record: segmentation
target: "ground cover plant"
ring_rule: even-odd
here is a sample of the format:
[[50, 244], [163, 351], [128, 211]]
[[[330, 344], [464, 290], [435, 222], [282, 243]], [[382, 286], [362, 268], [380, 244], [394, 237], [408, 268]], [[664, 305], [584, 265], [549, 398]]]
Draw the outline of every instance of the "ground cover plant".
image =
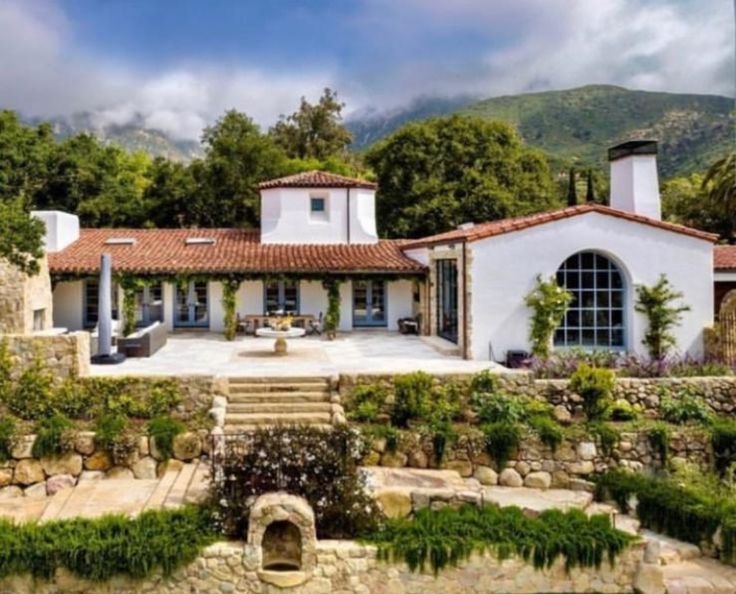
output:
[[343, 426], [325, 430], [313, 427], [277, 426], [225, 439], [222, 449], [214, 455], [215, 470], [211, 488], [211, 498], [218, 524], [226, 534], [238, 537], [245, 533], [250, 507], [258, 495], [275, 491], [283, 491], [304, 497], [314, 509], [318, 538], [349, 538], [375, 529], [382, 516], [376, 504], [365, 490], [364, 476], [357, 470], [365, 452], [365, 444], [358, 431]]
[[119, 575], [140, 579], [160, 570], [165, 575], [169, 575], [177, 568], [193, 561], [205, 547], [216, 539], [208, 511], [198, 507], [187, 507], [176, 510], [148, 511], [133, 519], [122, 515], [114, 515], [93, 519], [77, 519], [48, 522], [41, 524], [33, 523], [15, 524], [7, 520], [0, 520], [0, 577], [24, 574], [46, 579], [52, 578], [57, 570], [63, 568], [81, 578], [102, 582]]
[[636, 513], [643, 527], [701, 546], [716, 546], [714, 537], [720, 526], [721, 540], [719, 555], [722, 560], [736, 564], [736, 492], [733, 488], [714, 478], [698, 478], [693, 472], [684, 477], [672, 476], [652, 477], [621, 470], [613, 470], [597, 478], [597, 498], [602, 499], [613, 499], [624, 513], [629, 512], [633, 495], [637, 502]]
[[444, 508], [436, 511], [426, 508], [418, 511], [413, 519], [390, 520], [382, 528], [366, 537], [366, 541], [377, 546], [380, 559], [393, 562], [405, 562], [413, 572], [429, 568], [436, 574], [447, 566], [452, 567], [467, 559], [474, 553], [492, 553], [500, 559], [519, 556], [539, 569], [549, 567], [558, 559], [563, 559], [567, 570], [576, 567], [599, 567], [606, 560], [613, 564], [617, 557], [635, 538], [613, 528], [609, 517], [601, 515], [589, 517], [578, 509], [565, 512], [557, 510], [546, 511], [535, 518], [528, 517], [517, 507], [476, 506], [466, 505], [458, 509]]

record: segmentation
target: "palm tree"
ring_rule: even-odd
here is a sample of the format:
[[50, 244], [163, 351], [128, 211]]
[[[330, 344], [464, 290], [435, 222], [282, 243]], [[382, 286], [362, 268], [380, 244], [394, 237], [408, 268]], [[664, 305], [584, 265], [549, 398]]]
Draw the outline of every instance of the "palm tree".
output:
[[706, 192], [708, 200], [713, 211], [717, 215], [719, 232], [730, 243], [736, 243], [736, 151], [715, 162], [708, 171], [703, 181], [702, 187]]

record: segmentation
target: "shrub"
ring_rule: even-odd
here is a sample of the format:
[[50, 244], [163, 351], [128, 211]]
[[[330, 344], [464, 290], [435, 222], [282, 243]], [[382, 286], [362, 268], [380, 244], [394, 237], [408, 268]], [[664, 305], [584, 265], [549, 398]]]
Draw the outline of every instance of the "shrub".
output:
[[367, 542], [378, 546], [379, 559], [395, 562], [404, 561], [412, 571], [420, 571], [429, 566], [435, 574], [447, 566], [455, 566], [475, 553], [493, 552], [500, 559], [515, 555], [533, 563], [536, 569], [548, 568], [558, 559], [563, 559], [568, 570], [577, 567], [600, 567], [605, 560], [612, 564], [617, 556], [634, 540], [633, 536], [614, 529], [608, 516], [598, 515], [590, 517], [580, 510], [567, 511], [549, 510], [534, 518], [528, 517], [518, 507], [476, 506], [466, 505], [458, 509], [446, 508], [436, 511], [426, 508], [417, 512], [414, 519], [391, 520], [380, 530], [366, 537]]
[[618, 444], [620, 440], [620, 435], [617, 429], [613, 427], [610, 424], [600, 421], [588, 424], [588, 430], [592, 436], [597, 439], [598, 444], [604, 455], [609, 456], [612, 454], [614, 449]]
[[610, 420], [615, 421], [630, 421], [635, 420], [639, 417], [639, 412], [636, 407], [624, 399], [618, 399], [608, 408], [607, 415]]
[[212, 503], [217, 510], [218, 520], [227, 534], [240, 537], [246, 528], [249, 510], [256, 496], [273, 491], [283, 491], [304, 497], [314, 510], [319, 538], [348, 538], [374, 530], [381, 519], [381, 515], [374, 501], [366, 491], [365, 478], [358, 467], [366, 451], [366, 445], [358, 431], [345, 426], [336, 427], [326, 430], [308, 426], [302, 427], [278, 426], [259, 430], [251, 434], [234, 436], [225, 440], [223, 449], [214, 459], [214, 479], [211, 484]]
[[659, 408], [661, 416], [667, 422], [681, 425], [692, 422], [699, 423], [709, 423], [711, 416], [711, 412], [709, 407], [701, 397], [693, 394], [686, 390], [676, 398], [668, 397], [662, 397]]
[[167, 460], [173, 456], [173, 444], [175, 437], [185, 431], [185, 426], [179, 421], [169, 416], [159, 416], [149, 421], [147, 425], [147, 431], [149, 435], [154, 441], [156, 447], [162, 459]]
[[138, 435], [133, 429], [128, 419], [122, 415], [114, 413], [108, 413], [98, 417], [95, 423], [95, 442], [98, 447], [109, 453], [116, 464], [125, 464], [132, 453], [138, 448]]
[[52, 395], [50, 406], [54, 411], [74, 419], [90, 419], [96, 415], [94, 394], [81, 383], [77, 377], [71, 376], [63, 381], [56, 389]]
[[367, 437], [374, 439], [381, 439], [385, 440], [385, 450], [391, 453], [395, 453], [398, 450], [399, 442], [401, 438], [401, 434], [399, 430], [389, 425], [379, 425], [375, 426], [363, 428], [363, 431]]
[[528, 424], [537, 435], [542, 443], [555, 452], [558, 446], [562, 443], [563, 437], [563, 432], [558, 423], [549, 417], [536, 415], [530, 418]]
[[714, 465], [719, 474], [724, 475], [729, 468], [736, 463], [736, 421], [729, 419], [722, 419], [713, 425], [711, 431], [711, 440], [714, 456]]
[[669, 427], [664, 423], [658, 423], [648, 429], [647, 436], [649, 443], [659, 458], [661, 463], [665, 465], [667, 461], [669, 453], [669, 446], [670, 434]]
[[114, 515], [93, 519], [78, 519], [47, 522], [42, 524], [32, 523], [16, 524], [7, 520], [0, 520], [0, 577], [29, 574], [36, 578], [51, 579], [58, 569], [64, 568], [81, 578], [100, 582], [122, 574], [139, 580], [159, 570], [168, 576], [176, 569], [193, 561], [206, 546], [215, 540], [210, 517], [206, 509], [191, 507], [174, 510], [148, 511], [133, 519], [122, 515]]
[[511, 423], [520, 423], [526, 419], [526, 410], [524, 401], [519, 398], [497, 393], [474, 393], [471, 398], [471, 407], [477, 415], [480, 423], [496, 423], [500, 422]]
[[486, 423], [481, 428], [484, 434], [485, 448], [487, 452], [495, 462], [498, 471], [502, 471], [511, 457], [518, 449], [521, 439], [521, 430], [518, 424], [503, 422]]
[[453, 427], [452, 422], [454, 418], [458, 413], [458, 407], [456, 403], [444, 398], [443, 394], [439, 394], [434, 396], [429, 405], [429, 409], [427, 413], [427, 421], [423, 431], [431, 436], [434, 456], [437, 464], [441, 463], [444, 457], [447, 446], [454, 442], [457, 438], [457, 434]]
[[13, 364], [10, 355], [7, 339], [0, 339], [0, 403], [4, 402], [9, 396], [13, 388], [12, 375]]
[[637, 287], [637, 302], [635, 306], [636, 311], [645, 315], [648, 321], [648, 327], [642, 342], [647, 348], [650, 356], [653, 360], [658, 360], [666, 356], [668, 351], [676, 346], [676, 339], [672, 331], [681, 321], [682, 313], [689, 311], [689, 306], [683, 305], [674, 305], [673, 302], [682, 298], [683, 294], [673, 289], [666, 276], [662, 275], [657, 283], [650, 287], [642, 285]]
[[46, 419], [41, 420], [36, 427], [36, 437], [32, 449], [32, 453], [35, 458], [40, 458], [50, 456], [59, 456], [73, 449], [74, 443], [75, 431], [74, 424], [65, 416], [59, 414], [56, 414]]
[[10, 459], [12, 450], [16, 443], [18, 436], [18, 431], [16, 421], [11, 417], [0, 417], [0, 463], [5, 462]]
[[7, 395], [5, 404], [12, 413], [25, 420], [35, 420], [46, 416], [50, 411], [50, 404], [52, 392], [52, 377], [41, 361], [40, 355], [36, 355], [33, 360], [21, 374], [14, 388]]
[[413, 373], [396, 376], [394, 380], [394, 400], [391, 410], [391, 421], [395, 426], [404, 428], [408, 426], [409, 421], [422, 417], [427, 409], [427, 402], [431, 393], [433, 380], [431, 376], [424, 372], [419, 371]]
[[470, 389], [471, 394], [483, 393], [488, 394], [497, 392], [499, 388], [499, 377], [488, 369], [486, 369], [477, 373], [471, 378]]
[[546, 358], [549, 354], [554, 333], [562, 321], [573, 299], [572, 294], [564, 288], [559, 286], [554, 278], [543, 280], [541, 275], [537, 277], [536, 286], [525, 298], [526, 305], [533, 310], [530, 322], [529, 338], [532, 346], [532, 352], [536, 357]]
[[352, 420], [359, 422], [374, 422], [380, 413], [387, 399], [387, 390], [378, 384], [363, 384], [355, 387], [352, 392], [350, 398], [350, 410], [347, 416]]
[[577, 393], [583, 400], [583, 409], [588, 420], [591, 421], [599, 419], [603, 416], [607, 408], [615, 382], [615, 375], [612, 370], [592, 367], [586, 364], [581, 364], [570, 379], [570, 389]]

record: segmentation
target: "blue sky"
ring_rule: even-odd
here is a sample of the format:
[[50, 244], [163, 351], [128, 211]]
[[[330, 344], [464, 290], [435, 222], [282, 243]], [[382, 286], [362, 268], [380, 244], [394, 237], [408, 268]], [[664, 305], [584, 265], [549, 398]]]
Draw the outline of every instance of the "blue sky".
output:
[[193, 138], [227, 108], [241, 109], [265, 126], [295, 108], [301, 95], [315, 98], [326, 85], [338, 90], [350, 113], [392, 109], [422, 95], [476, 95], [480, 97], [599, 83], [619, 84], [630, 88], [734, 95], [734, 4], [729, 0], [0, 0], [0, 105], [41, 116], [90, 111], [101, 124], [139, 121], [182, 138]]

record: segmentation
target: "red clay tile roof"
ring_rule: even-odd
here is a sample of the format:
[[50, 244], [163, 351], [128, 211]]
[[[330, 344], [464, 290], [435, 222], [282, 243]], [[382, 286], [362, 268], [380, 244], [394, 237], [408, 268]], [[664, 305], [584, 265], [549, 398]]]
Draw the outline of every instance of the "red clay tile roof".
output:
[[[223, 229], [106, 229], [82, 229], [78, 240], [60, 252], [48, 254], [50, 273], [58, 275], [94, 274], [98, 272], [100, 256], [104, 252], [112, 254], [113, 270], [147, 274], [208, 273], [397, 273], [424, 273], [425, 267], [402, 253], [403, 241], [382, 240], [375, 244], [329, 245], [268, 245], [261, 244], [259, 230]], [[186, 238], [210, 238], [216, 240], [214, 244], [185, 245]], [[106, 244], [109, 239], [135, 239], [134, 245]]]
[[448, 243], [465, 241], [469, 242], [525, 229], [539, 225], [592, 212], [612, 216], [666, 230], [687, 235], [701, 239], [714, 242], [719, 238], [715, 235], [687, 227], [662, 221], [596, 204], [583, 204], [553, 211], [477, 224], [466, 229], [457, 229], [443, 233], [409, 242], [404, 248], [405, 249]]
[[327, 172], [313, 170], [263, 182], [259, 184], [259, 189], [282, 188], [288, 187], [299, 188], [353, 188], [376, 189], [377, 185], [375, 183], [360, 179], [347, 177]]
[[714, 266], [716, 270], [736, 270], [736, 245], [730, 245], [728, 246], [716, 246], [714, 250]]

